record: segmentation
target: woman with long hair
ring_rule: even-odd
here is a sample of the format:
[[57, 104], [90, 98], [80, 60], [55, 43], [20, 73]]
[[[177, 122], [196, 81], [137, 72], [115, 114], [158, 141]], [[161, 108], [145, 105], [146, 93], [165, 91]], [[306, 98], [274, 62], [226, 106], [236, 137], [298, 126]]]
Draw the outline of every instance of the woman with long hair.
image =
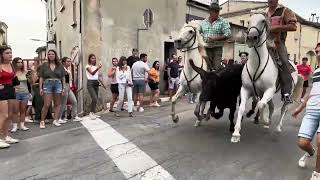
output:
[[8, 134], [9, 124], [9, 118], [12, 118], [12, 111], [15, 99], [16, 99], [15, 94], [15, 90], [13, 84], [13, 80], [15, 76], [14, 70], [11, 64], [12, 56], [12, 50], [10, 47], [6, 46], [4, 47], [0, 47], [0, 148], [6, 148], [10, 147], [10, 144], [16, 143], [19, 141], [16, 139], [11, 138]]
[[159, 61], [155, 61], [150, 71], [149, 72], [149, 80], [148, 84], [152, 92], [150, 99], [150, 106], [160, 107], [160, 106], [157, 101], [158, 101], [160, 93], [159, 87], [160, 76], [159, 69], [160, 65]]
[[43, 63], [40, 67], [39, 74], [40, 79], [39, 83], [40, 89], [40, 95], [42, 95], [44, 100], [44, 105], [42, 109], [41, 116], [40, 128], [43, 129], [45, 128], [45, 118], [47, 114], [49, 108], [52, 101], [53, 99], [54, 105], [54, 116], [53, 125], [59, 127], [61, 124], [66, 122], [59, 122], [59, 118], [60, 112], [61, 107], [62, 95], [64, 91], [65, 83], [65, 71], [62, 65], [59, 61], [56, 51], [51, 49], [47, 52], [48, 62]]
[[91, 98], [90, 112], [89, 115], [92, 120], [93, 120], [99, 117], [99, 116], [95, 114], [97, 102], [98, 102], [99, 83], [99, 71], [102, 67], [102, 65], [96, 66], [96, 57], [94, 54], [90, 54], [88, 58], [88, 65], [86, 66], [87, 84], [87, 88]]
[[24, 123], [25, 123], [26, 112], [28, 100], [31, 98], [29, 90], [28, 91], [27, 72], [25, 69], [24, 64], [22, 59], [18, 57], [17, 57], [13, 59], [12, 64], [15, 71], [17, 77], [20, 83], [18, 86], [15, 86], [16, 97], [16, 101], [14, 101], [14, 110], [13, 108], [14, 115], [12, 121], [13, 121], [13, 125], [11, 131], [11, 132], [15, 132], [19, 129], [25, 131], [29, 130], [30, 129], [26, 127]]
[[65, 90], [63, 97], [63, 99], [60, 114], [60, 119], [63, 120], [64, 120], [64, 114], [68, 100], [71, 102], [72, 106], [71, 112], [72, 111], [71, 115], [74, 122], [78, 121], [82, 121], [82, 120], [79, 116], [78, 118], [77, 107], [77, 100], [71, 88], [73, 80], [72, 79], [72, 74], [69, 68], [71, 65], [71, 59], [67, 57], [63, 57], [61, 61], [65, 70], [65, 79], [66, 83]]
[[117, 109], [115, 113], [115, 116], [119, 117], [120, 115], [118, 114], [123, 106], [125, 93], [126, 93], [128, 101], [128, 109], [129, 117], [133, 117], [133, 113], [132, 115], [133, 110], [133, 106], [134, 104], [132, 98], [132, 89], [133, 85], [131, 72], [130, 68], [127, 64], [127, 60], [126, 57], [122, 56], [119, 60], [118, 67], [116, 71], [116, 78], [118, 83], [119, 99], [117, 106]]

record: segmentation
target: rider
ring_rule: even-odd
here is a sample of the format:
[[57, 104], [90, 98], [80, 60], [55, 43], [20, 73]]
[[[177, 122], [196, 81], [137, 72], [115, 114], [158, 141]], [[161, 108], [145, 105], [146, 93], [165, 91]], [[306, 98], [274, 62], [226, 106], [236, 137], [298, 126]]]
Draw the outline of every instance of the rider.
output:
[[280, 64], [280, 72], [279, 70], [281, 87], [285, 103], [292, 103], [291, 94], [292, 86], [292, 82], [291, 73], [295, 71], [291, 65], [288, 60], [289, 60], [287, 50], [285, 43], [288, 31], [296, 31], [297, 27], [296, 22], [297, 24], [297, 19], [294, 12], [287, 8], [278, 4], [278, 0], [268, 0], [268, 7], [266, 11], [268, 16], [271, 20], [271, 25], [270, 36], [274, 41], [274, 45], [268, 43], [268, 48], [270, 53], [275, 60]]
[[239, 56], [241, 60], [241, 64], [245, 65], [247, 63], [249, 54], [247, 54], [249, 53], [244, 51], [242, 52], [241, 53], [240, 51]]
[[220, 10], [222, 9], [217, 2], [213, 2], [209, 8], [209, 10], [210, 16], [202, 21], [200, 29], [200, 33], [203, 35], [204, 41], [209, 44], [206, 48], [207, 54], [209, 61], [207, 59], [208, 69], [214, 69], [216, 70], [219, 64], [219, 60], [217, 57], [216, 51], [222, 47], [223, 47], [223, 43], [220, 41], [224, 41], [228, 39], [231, 35], [231, 31], [229, 22], [221, 17], [219, 15]]

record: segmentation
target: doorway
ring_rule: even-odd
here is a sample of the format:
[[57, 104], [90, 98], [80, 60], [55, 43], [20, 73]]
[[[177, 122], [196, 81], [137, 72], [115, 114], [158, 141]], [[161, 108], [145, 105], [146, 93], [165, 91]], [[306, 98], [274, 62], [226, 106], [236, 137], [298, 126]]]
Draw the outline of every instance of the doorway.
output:
[[172, 55], [177, 53], [177, 50], [174, 45], [174, 42], [164, 42], [164, 58], [162, 63], [160, 64], [163, 64], [162, 70], [163, 68], [163, 74], [161, 78], [160, 86], [160, 90], [161, 94], [168, 94], [168, 79], [167, 70], [167, 66], [170, 61], [170, 59]]

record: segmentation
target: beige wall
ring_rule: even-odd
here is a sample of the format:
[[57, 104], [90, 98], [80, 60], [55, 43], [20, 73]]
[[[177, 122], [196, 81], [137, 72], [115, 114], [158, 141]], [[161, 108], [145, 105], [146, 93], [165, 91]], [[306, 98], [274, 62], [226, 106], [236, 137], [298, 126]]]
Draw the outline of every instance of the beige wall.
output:
[[222, 14], [238, 11], [243, 9], [254, 8], [261, 6], [266, 5], [266, 3], [248, 2], [241, 2], [237, 1], [231, 2], [230, 0], [229, 7], [228, 9], [228, 3], [224, 3], [222, 6], [222, 11], [221, 9], [220, 14]]
[[[61, 55], [70, 57], [70, 55], [72, 48], [76, 46], [80, 46], [80, 39], [81, 37], [79, 32], [80, 30], [80, 0], [64, 0], [63, 9], [62, 11], [61, 0], [48, 0], [47, 5], [47, 7], [49, 11], [49, 15], [51, 15], [51, 10], [53, 11], [52, 13], [53, 17], [52, 18], [52, 22], [50, 16], [48, 17], [50, 21], [49, 24], [49, 39], [52, 34], [56, 33], [56, 49], [58, 52], [58, 54], [63, 54]], [[73, 22], [73, 2], [75, 1], [76, 3], [76, 21], [77, 25], [76, 26], [72, 26]], [[56, 10], [54, 10], [54, 5], [53, 7], [54, 2], [56, 5]], [[61, 41], [61, 53], [60, 52], [60, 46], [59, 42]], [[52, 2], [52, 7], [51, 5]]]
[[[315, 65], [315, 57], [313, 52], [316, 44], [319, 41], [320, 29], [306, 25], [298, 23], [297, 26], [297, 31], [293, 32], [288, 32], [286, 43], [287, 48], [290, 55], [290, 59], [292, 59], [297, 58], [295, 59], [299, 64], [304, 56], [309, 58], [309, 62], [314, 69]], [[246, 28], [248, 24], [247, 24], [250, 19], [250, 15], [246, 14], [242, 15], [225, 18], [230, 22], [231, 22], [235, 24], [242, 25], [239, 20], [245, 20], [245, 24]], [[300, 41], [301, 38], [301, 43]]]

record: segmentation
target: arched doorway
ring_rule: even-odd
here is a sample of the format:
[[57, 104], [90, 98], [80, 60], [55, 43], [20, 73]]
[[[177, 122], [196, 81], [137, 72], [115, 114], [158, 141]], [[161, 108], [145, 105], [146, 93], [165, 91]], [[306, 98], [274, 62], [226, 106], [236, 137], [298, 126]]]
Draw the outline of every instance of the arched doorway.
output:
[[314, 69], [315, 71], [316, 63], [316, 56], [314, 51], [308, 51], [306, 54], [307, 58], [308, 57], [310, 65], [313, 71]]

